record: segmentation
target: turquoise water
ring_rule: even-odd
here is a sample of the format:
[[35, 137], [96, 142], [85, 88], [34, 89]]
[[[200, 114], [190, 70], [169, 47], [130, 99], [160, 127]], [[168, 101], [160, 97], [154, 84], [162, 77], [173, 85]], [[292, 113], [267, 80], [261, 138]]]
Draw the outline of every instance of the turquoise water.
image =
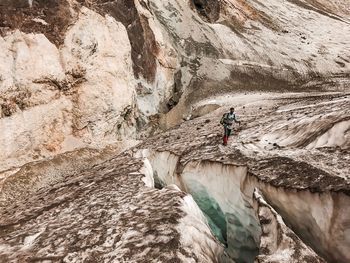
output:
[[[252, 224], [248, 224], [249, 228], [247, 228], [247, 223], [252, 221], [251, 211], [239, 209], [233, 210], [232, 213], [224, 213], [219, 204], [210, 194], [206, 187], [197, 181], [195, 180], [188, 180], [186, 183], [187, 190], [193, 197], [195, 201], [206, 217], [212, 232], [218, 240], [226, 246], [226, 251], [231, 259], [232, 257], [236, 263], [248, 263], [253, 262], [258, 253], [258, 248], [253, 236], [254, 232], [258, 231], [259, 227], [257, 221]], [[240, 207], [246, 207], [243, 203]]]
[[[191, 179], [186, 181], [186, 189], [189, 194], [191, 194], [194, 200], [205, 216], [213, 234], [220, 242], [226, 246], [225, 250], [228, 256], [223, 257], [222, 262], [251, 263], [253, 262], [258, 253], [258, 248], [253, 236], [261, 229], [256, 221], [249, 204], [237, 204], [237, 206], [232, 205], [232, 211], [229, 213], [224, 213], [218, 202], [211, 195], [206, 187], [196, 180]], [[167, 185], [158, 177], [157, 173], [154, 174], [155, 186], [156, 188], [161, 189]], [[241, 191], [238, 188], [237, 191]]]
[[206, 217], [213, 233], [223, 244], [227, 245], [227, 226], [225, 216], [219, 205], [214, 198], [211, 197], [204, 186], [197, 182], [190, 183], [189, 191], [193, 197], [193, 198], [201, 210], [202, 210]]

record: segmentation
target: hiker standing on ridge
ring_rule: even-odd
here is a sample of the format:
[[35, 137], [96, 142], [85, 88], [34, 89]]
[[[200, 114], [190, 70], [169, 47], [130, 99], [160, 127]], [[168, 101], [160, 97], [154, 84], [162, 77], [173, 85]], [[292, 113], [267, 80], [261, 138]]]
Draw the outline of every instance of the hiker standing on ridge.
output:
[[241, 122], [237, 120], [235, 114], [234, 109], [232, 106], [230, 109], [230, 112], [224, 114], [221, 119], [220, 124], [222, 124], [224, 126], [224, 130], [223, 145], [227, 146], [228, 139], [231, 133], [233, 125], [233, 122], [235, 122], [239, 124], [239, 126]]

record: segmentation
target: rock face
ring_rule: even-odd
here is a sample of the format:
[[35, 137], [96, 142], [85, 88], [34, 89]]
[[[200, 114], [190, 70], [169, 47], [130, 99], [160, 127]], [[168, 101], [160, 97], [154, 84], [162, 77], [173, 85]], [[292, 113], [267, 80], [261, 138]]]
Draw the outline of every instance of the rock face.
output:
[[130, 1], [87, 1], [81, 0], [51, 1], [5, 1], [0, 1], [1, 51], [0, 101], [1, 131], [2, 170], [21, 165], [29, 161], [45, 158], [67, 151], [88, 146], [101, 148], [108, 144], [123, 140], [128, 146], [143, 134], [147, 135], [158, 125], [170, 127], [189, 114], [194, 103], [213, 95], [242, 90], [341, 90], [348, 87], [349, 65], [350, 58], [347, 51], [350, 46], [349, 5], [347, 1], [271, 1], [264, 3], [257, 1], [181, 1], [140, 0]]
[[[348, 0], [269, 0], [169, 0], [63, 0], [0, 0], [0, 262], [254, 262], [349, 262], [350, 188], [349, 178], [350, 116], [350, 6]], [[233, 105], [243, 125], [235, 128], [228, 147], [221, 146], [222, 129], [219, 120], [223, 112]]]
[[74, 25], [66, 32], [63, 45], [59, 49], [42, 34], [27, 34], [17, 31], [6, 36], [1, 41], [2, 56], [1, 109], [2, 117], [0, 121], [1, 133], [1, 162], [5, 162], [1, 169], [19, 165], [34, 159], [42, 158], [88, 145], [104, 146], [119, 139], [136, 133], [135, 103], [132, 83], [133, 77], [130, 49], [127, 33], [123, 25], [110, 18], [105, 18], [83, 7], [80, 12]]

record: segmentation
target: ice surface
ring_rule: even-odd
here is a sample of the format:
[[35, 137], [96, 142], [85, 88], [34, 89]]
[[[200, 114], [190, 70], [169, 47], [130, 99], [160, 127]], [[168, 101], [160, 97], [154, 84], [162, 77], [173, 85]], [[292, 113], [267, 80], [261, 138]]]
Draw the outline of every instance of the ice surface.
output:
[[227, 258], [223, 261], [230, 262], [252, 262], [258, 253], [258, 243], [260, 235], [260, 228], [251, 205], [246, 199], [245, 195], [241, 193], [240, 186], [240, 182], [246, 174], [246, 169], [243, 167], [227, 167], [220, 164], [210, 163], [211, 164], [197, 162], [189, 163], [185, 166], [180, 177], [177, 173], [178, 158], [174, 155], [168, 152], [149, 152], [146, 155], [152, 165], [154, 173], [157, 179], [158, 185], [165, 185], [173, 183], [177, 184], [182, 190], [192, 195], [198, 206], [202, 210], [213, 233], [226, 247]]

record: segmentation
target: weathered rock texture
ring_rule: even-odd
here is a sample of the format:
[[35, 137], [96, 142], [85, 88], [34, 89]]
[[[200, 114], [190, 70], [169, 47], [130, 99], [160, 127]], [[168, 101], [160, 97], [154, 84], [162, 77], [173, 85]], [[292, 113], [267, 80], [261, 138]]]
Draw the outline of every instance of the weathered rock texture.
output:
[[[151, 172], [141, 159], [132, 158], [127, 154], [122, 154], [82, 171], [77, 170], [78, 174], [65, 173], [59, 176], [53, 171], [54, 162], [44, 162], [33, 167], [27, 165], [27, 170], [34, 168], [28, 178], [27, 189], [34, 182], [42, 187], [32, 192], [25, 191], [23, 195], [9, 202], [1, 199], [0, 242], [0, 262], [139, 262], [217, 262], [223, 248], [212, 235], [201, 212], [191, 197], [180, 191], [175, 187], [159, 190], [153, 188], [153, 178]], [[4, 191], [21, 191], [25, 185], [20, 175], [12, 178], [13, 188]], [[46, 177], [39, 175], [46, 170]]]
[[[307, 246], [330, 262], [349, 263], [349, 154], [350, 6], [348, 0], [269, 0], [209, 0], [102, 0], [0, 0], [0, 261], [9, 262], [57, 261], [70, 262], [140, 262], [147, 260], [154, 262], [251, 262], [258, 253], [261, 228], [253, 210], [253, 190], [259, 188], [268, 203], [282, 218], [299, 239], [289, 240], [294, 254], [306, 250]], [[244, 116], [242, 130], [236, 130], [231, 144], [226, 148], [219, 146], [222, 132], [216, 120], [232, 103], [236, 106], [238, 116]], [[131, 152], [120, 152], [163, 128], [176, 127], [144, 141]], [[203, 203], [212, 213], [203, 215], [190, 195], [184, 192], [191, 193], [197, 202], [206, 193]], [[169, 185], [161, 190], [153, 188], [154, 179], [160, 187]], [[272, 249], [274, 258], [283, 253]], [[101, 150], [112, 144], [112, 150]], [[225, 251], [219, 240], [227, 246]]]
[[65, 34], [64, 42], [59, 49], [42, 34], [26, 34], [19, 31], [9, 34], [1, 39], [1, 72], [1, 113], [0, 126], [1, 169], [22, 164], [31, 160], [50, 156], [62, 152], [89, 145], [103, 146], [125, 137], [135, 137], [138, 116], [135, 107], [132, 64], [130, 53], [131, 49], [125, 27], [110, 17], [103, 17], [83, 7], [79, 12], [76, 22], [68, 30]]
[[35, 0], [31, 1], [17, 0], [13, 1], [1, 0], [0, 5], [0, 49], [1, 53], [0, 98], [1, 132], [2, 170], [21, 165], [29, 161], [50, 156], [81, 147], [103, 147], [109, 143], [139, 139], [141, 130], [146, 136], [160, 124], [163, 128], [173, 126], [189, 113], [194, 103], [216, 94], [246, 90], [293, 91], [318, 90], [339, 90], [348, 88], [350, 36], [349, 1], [282, 1], [274, 0], [267, 3], [258, 1], [177, 0], [91, 1], [81, 0], [51, 1]]

